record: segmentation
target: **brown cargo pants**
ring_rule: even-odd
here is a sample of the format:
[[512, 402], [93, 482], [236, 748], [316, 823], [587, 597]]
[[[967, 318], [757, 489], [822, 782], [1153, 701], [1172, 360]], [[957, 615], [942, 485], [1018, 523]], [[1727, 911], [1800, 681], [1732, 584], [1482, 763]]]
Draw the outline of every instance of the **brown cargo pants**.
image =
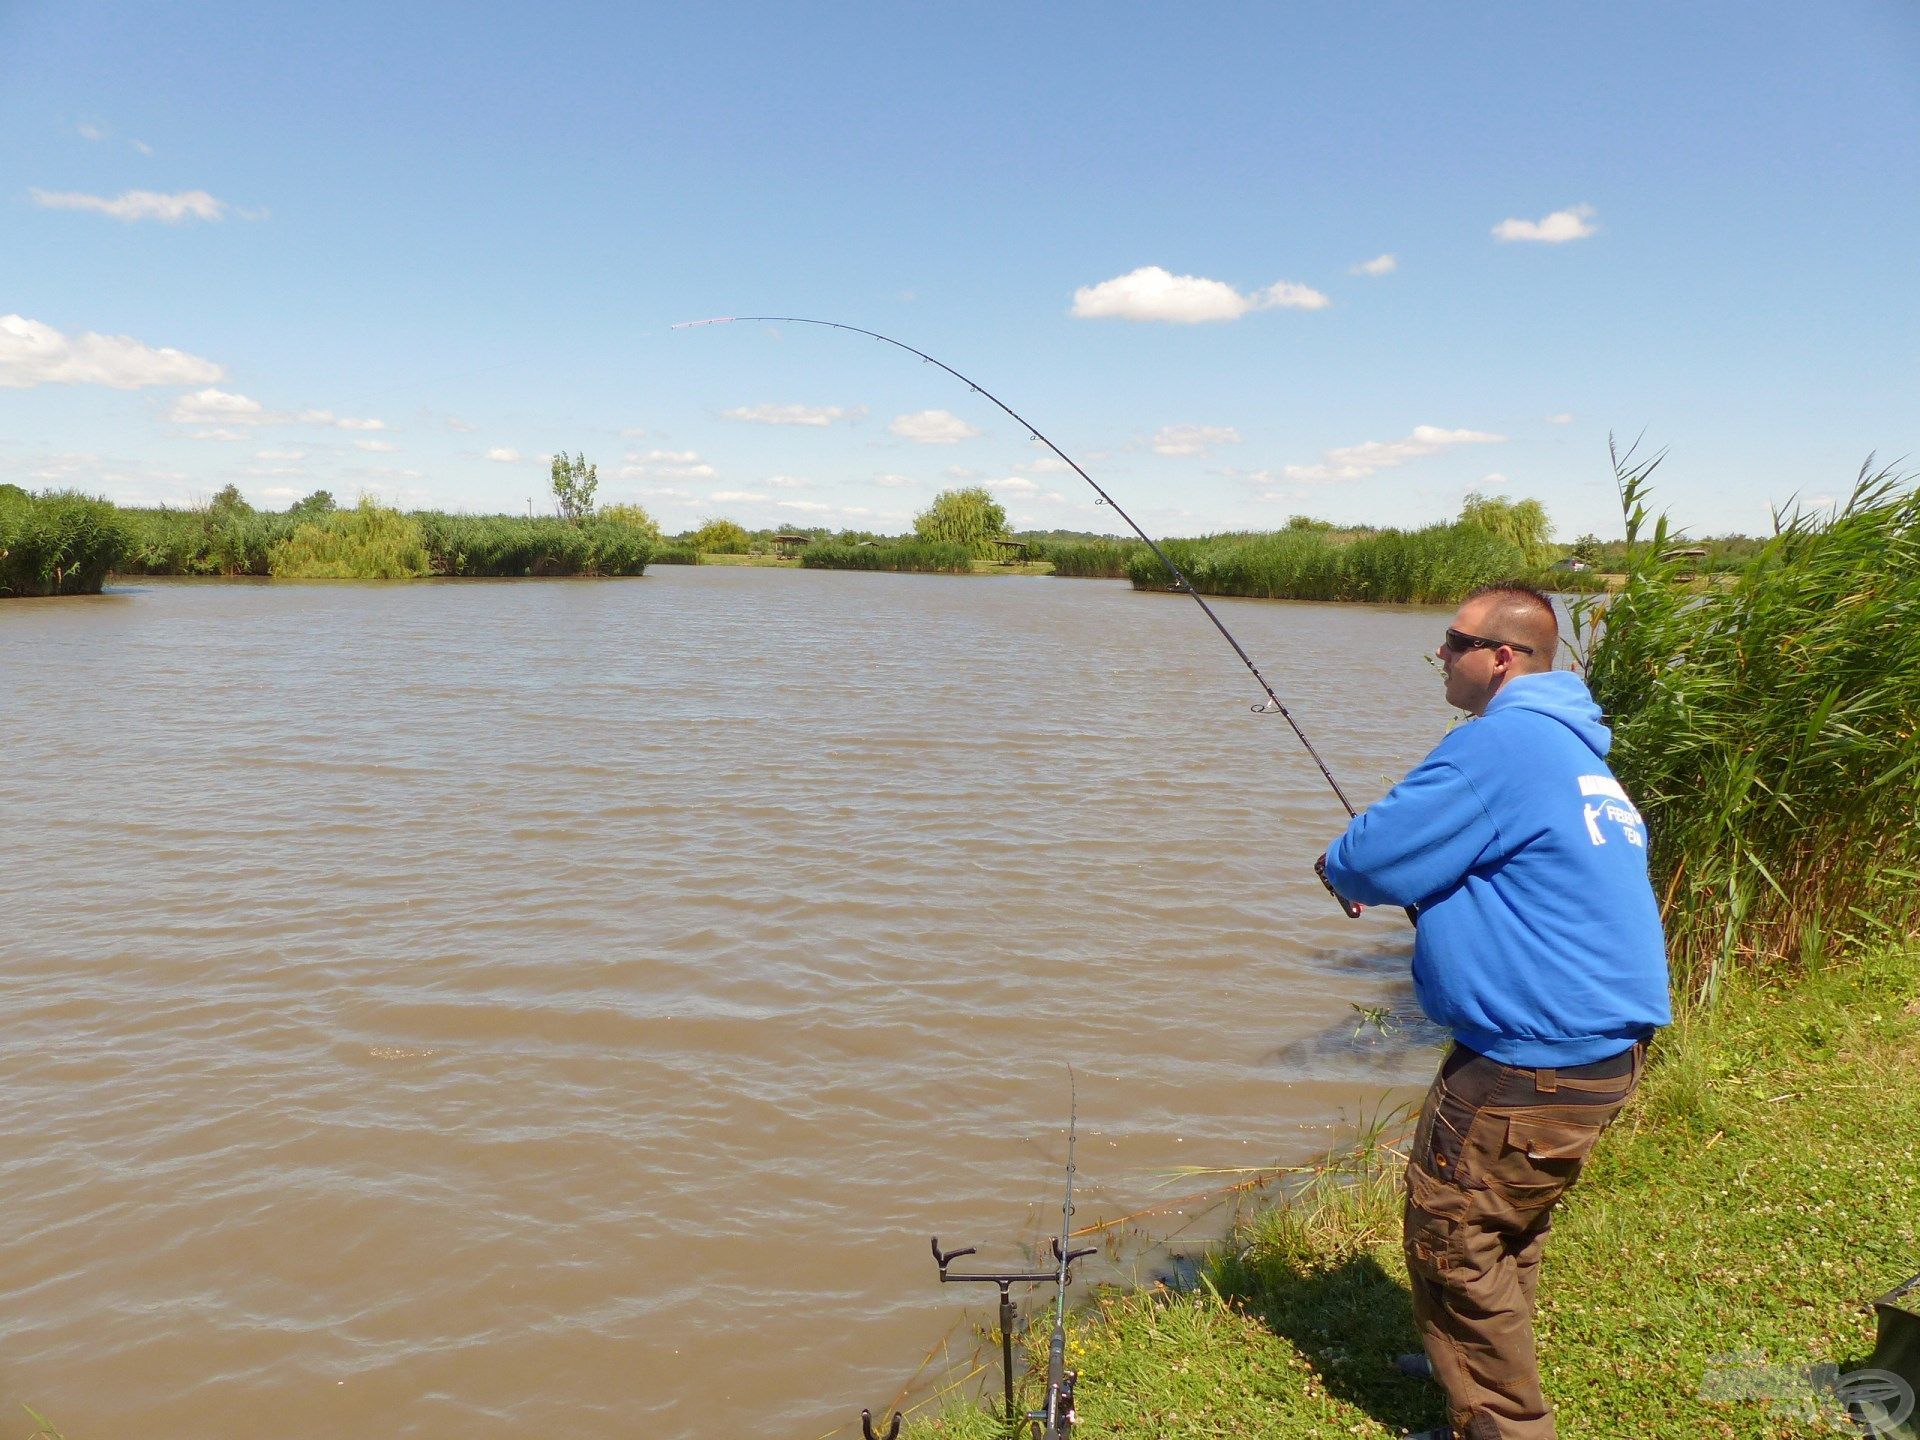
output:
[[1554, 1205], [1574, 1181], [1598, 1137], [1638, 1087], [1647, 1046], [1641, 1042], [1609, 1059], [1558, 1071], [1507, 1066], [1455, 1044], [1425, 1098], [1407, 1168], [1404, 1237], [1415, 1315], [1435, 1377], [1446, 1393], [1450, 1423], [1461, 1440], [1555, 1440], [1554, 1422], [1540, 1385], [1532, 1325], [1537, 1277]]

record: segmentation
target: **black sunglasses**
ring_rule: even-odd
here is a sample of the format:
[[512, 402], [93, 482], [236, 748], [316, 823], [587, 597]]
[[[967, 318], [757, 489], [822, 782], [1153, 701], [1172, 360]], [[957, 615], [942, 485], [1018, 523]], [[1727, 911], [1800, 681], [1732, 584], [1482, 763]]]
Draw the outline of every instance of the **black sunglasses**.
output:
[[1456, 654], [1478, 649], [1497, 649], [1504, 646], [1520, 653], [1531, 655], [1535, 653], [1534, 648], [1526, 645], [1467, 634], [1449, 627], [1445, 632], [1444, 648]]

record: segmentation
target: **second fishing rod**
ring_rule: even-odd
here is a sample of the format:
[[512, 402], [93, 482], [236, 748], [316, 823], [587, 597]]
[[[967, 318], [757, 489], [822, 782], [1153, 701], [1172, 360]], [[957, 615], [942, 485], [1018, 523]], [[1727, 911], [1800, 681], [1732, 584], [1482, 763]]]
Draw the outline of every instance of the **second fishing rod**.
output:
[[[1259, 685], [1267, 700], [1252, 707], [1255, 713], [1279, 715], [1286, 720], [1351, 819], [1358, 812], [1306, 734], [1252, 658], [1166, 550], [1136, 522], [1100, 484], [1037, 427], [985, 387], [953, 367], [904, 342], [871, 330], [840, 322], [796, 316], [741, 315], [682, 322], [670, 328], [681, 329], [736, 323], [802, 324], [865, 336], [907, 353], [946, 372], [1000, 409], [1074, 471], [1153, 552], [1171, 576], [1172, 588], [1192, 598]], [[1319, 861], [1315, 873], [1350, 918], [1357, 917], [1361, 908], [1337, 893]], [[1415, 910], [1406, 910], [1410, 922], [1415, 921]]]

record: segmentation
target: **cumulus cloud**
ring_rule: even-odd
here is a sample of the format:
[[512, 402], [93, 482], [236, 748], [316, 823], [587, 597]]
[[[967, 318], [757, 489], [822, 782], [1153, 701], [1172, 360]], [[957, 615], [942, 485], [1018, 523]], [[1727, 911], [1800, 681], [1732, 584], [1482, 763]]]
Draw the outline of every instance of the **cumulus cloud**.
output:
[[768, 477], [764, 483], [771, 487], [780, 488], [808, 488], [812, 482], [804, 478], [782, 474], [777, 474]]
[[1581, 204], [1547, 214], [1537, 221], [1508, 217], [1494, 227], [1491, 233], [1502, 242], [1533, 242], [1557, 244], [1591, 236], [1599, 228], [1591, 222], [1596, 212], [1590, 204]]
[[99, 122], [91, 121], [81, 121], [76, 126], [77, 133], [83, 138], [92, 142], [104, 141], [110, 133], [107, 127]]
[[1560, 412], [1547, 417], [1547, 423], [1559, 426], [1571, 424], [1575, 417], [1571, 412]]
[[296, 412], [267, 411], [258, 401], [246, 396], [209, 387], [175, 399], [168, 418], [175, 424], [188, 425], [197, 424], [279, 426], [304, 424], [358, 431], [380, 431], [386, 428], [383, 420], [368, 418], [336, 417], [329, 411], [310, 408]]
[[521, 462], [522, 454], [515, 448], [502, 446], [490, 448], [484, 457], [490, 461], [509, 464]]
[[1024, 497], [1038, 493], [1039, 487], [1035, 482], [1021, 477], [1008, 477], [984, 482], [984, 488], [996, 493]]
[[882, 488], [905, 488], [917, 486], [920, 482], [910, 477], [894, 473], [882, 473], [874, 476], [871, 483]]
[[29, 191], [34, 203], [43, 208], [94, 211], [124, 222], [152, 219], [174, 224], [190, 218], [208, 221], [221, 221], [228, 209], [227, 204], [203, 190], [168, 193], [145, 190], [129, 190], [111, 198], [72, 191], [58, 192], [34, 188]]
[[981, 431], [946, 410], [932, 409], [898, 416], [889, 425], [889, 432], [917, 443], [948, 445], [979, 435]]
[[449, 413], [444, 422], [448, 430], [458, 433], [471, 433], [477, 430], [477, 426]]
[[758, 492], [727, 490], [710, 492], [709, 499], [723, 503], [765, 502], [768, 497]]
[[1365, 479], [1383, 469], [1401, 466], [1412, 460], [1464, 445], [1504, 443], [1507, 437], [1487, 432], [1419, 425], [1406, 437], [1391, 441], [1373, 441], [1327, 450], [1320, 461], [1311, 465], [1287, 465], [1276, 475], [1271, 472], [1258, 472], [1252, 479], [1263, 482], [1278, 480], [1308, 484], [1340, 483]]
[[810, 407], [802, 404], [764, 404], [751, 407], [737, 407], [723, 412], [725, 418], [742, 422], [775, 425], [825, 427], [844, 419], [849, 420], [859, 418], [867, 412], [864, 406], [845, 408], [837, 406]]
[[1350, 273], [1374, 277], [1383, 276], [1394, 272], [1397, 268], [1397, 258], [1391, 253], [1384, 253], [1374, 258], [1351, 266]]
[[667, 478], [694, 479], [713, 478], [717, 473], [713, 466], [703, 461], [696, 451], [671, 451], [656, 449], [642, 453], [629, 453], [626, 458], [627, 464], [618, 474], [618, 478], [629, 479]]
[[41, 384], [97, 384], [120, 389], [201, 384], [221, 379], [225, 371], [218, 364], [170, 347], [153, 348], [125, 336], [108, 336], [90, 332], [69, 336], [44, 323], [9, 314], [0, 316], [0, 388], [32, 388]]
[[377, 439], [363, 439], [355, 442], [356, 448], [370, 453], [390, 453], [396, 451], [399, 447], [391, 441]]
[[1152, 438], [1151, 447], [1155, 453], [1167, 456], [1191, 456], [1203, 454], [1214, 445], [1239, 443], [1242, 437], [1235, 427], [1218, 427], [1189, 424], [1163, 426]]
[[1190, 275], [1175, 275], [1160, 266], [1144, 266], [1124, 275], [1075, 290], [1072, 315], [1082, 318], [1109, 318], [1191, 324], [1234, 320], [1254, 310], [1276, 308], [1320, 310], [1331, 303], [1325, 295], [1303, 284], [1282, 280], [1260, 290], [1244, 294], [1223, 281]]
[[1510, 477], [1503, 473], [1497, 472], [1490, 472], [1483, 476], [1480, 485], [1484, 487], [1495, 488], [1510, 484]]
[[775, 508], [802, 513], [816, 514], [834, 511], [836, 507], [822, 502], [805, 500], [783, 500], [775, 503]]
[[295, 450], [260, 450], [255, 452], [255, 459], [260, 461], [283, 462], [299, 462], [306, 458], [306, 452]]
[[635, 427], [624, 428], [619, 432], [622, 439], [637, 439], [644, 438], [648, 432], [645, 427]]

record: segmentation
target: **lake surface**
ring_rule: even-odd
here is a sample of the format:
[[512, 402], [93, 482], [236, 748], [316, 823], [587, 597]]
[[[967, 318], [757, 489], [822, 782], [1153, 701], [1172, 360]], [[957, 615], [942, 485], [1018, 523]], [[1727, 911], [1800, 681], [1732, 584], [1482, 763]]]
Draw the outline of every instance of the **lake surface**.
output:
[[[1302, 1161], [1433, 1069], [1430, 1034], [1354, 1037], [1354, 1003], [1406, 1006], [1410, 931], [1397, 912], [1342, 918], [1309, 868], [1345, 816], [1283, 720], [1248, 713], [1259, 692], [1190, 600], [1100, 582], [671, 567], [630, 581], [325, 585], [153, 582], [91, 598], [0, 605], [0, 812], [8, 820], [0, 927], [0, 1415], [31, 1402], [70, 1434], [175, 1437], [821, 1436], [964, 1375], [994, 1291], [937, 1284], [927, 1236], [1014, 1264], [1057, 1223], [1071, 1061], [1078, 1091], [1081, 1224], [1163, 1206], [1136, 1228], [1187, 1242], [1222, 1220], [1169, 1200], [1222, 1183], [1174, 1171]], [[1361, 805], [1438, 741], [1451, 715], [1426, 661], [1447, 611], [1220, 600], [1216, 604]], [[1134, 1278], [1125, 1256], [1084, 1275]]]

